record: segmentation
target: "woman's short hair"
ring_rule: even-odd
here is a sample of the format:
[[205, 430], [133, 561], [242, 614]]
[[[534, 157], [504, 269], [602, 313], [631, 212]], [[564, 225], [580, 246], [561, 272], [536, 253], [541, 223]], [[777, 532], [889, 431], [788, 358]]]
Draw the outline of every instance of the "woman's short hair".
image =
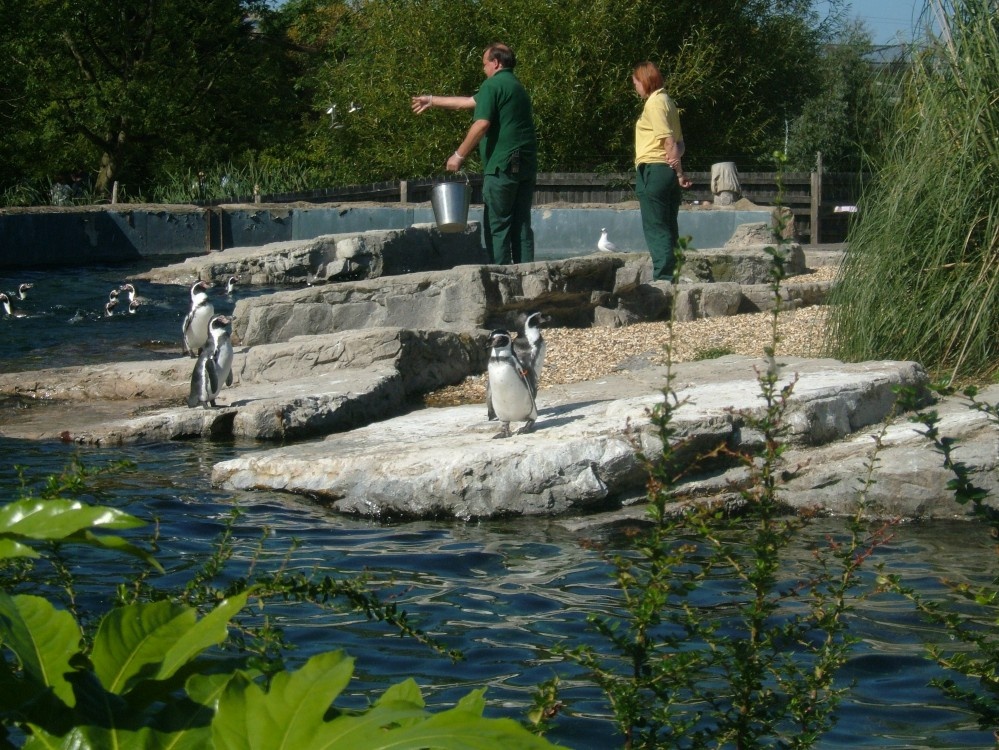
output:
[[515, 68], [516, 60], [514, 53], [510, 47], [505, 44], [499, 43], [493, 43], [486, 48], [486, 55], [489, 60], [499, 62], [502, 67], [511, 70]]
[[640, 83], [644, 90], [645, 94], [650, 94], [662, 88], [664, 84], [663, 77], [658, 67], [653, 62], [645, 61], [636, 65], [633, 71], [633, 77]]

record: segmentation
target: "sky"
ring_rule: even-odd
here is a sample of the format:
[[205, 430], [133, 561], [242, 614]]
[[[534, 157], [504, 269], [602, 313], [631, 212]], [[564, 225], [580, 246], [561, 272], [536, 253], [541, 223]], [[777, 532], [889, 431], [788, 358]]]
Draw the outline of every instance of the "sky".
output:
[[[906, 42], [911, 41], [918, 26], [920, 16], [926, 4], [925, 0], [851, 0], [848, 16], [862, 20], [870, 33], [876, 45], [897, 43], [901, 39]], [[815, 9], [824, 16], [828, 2], [820, 1], [815, 3]]]

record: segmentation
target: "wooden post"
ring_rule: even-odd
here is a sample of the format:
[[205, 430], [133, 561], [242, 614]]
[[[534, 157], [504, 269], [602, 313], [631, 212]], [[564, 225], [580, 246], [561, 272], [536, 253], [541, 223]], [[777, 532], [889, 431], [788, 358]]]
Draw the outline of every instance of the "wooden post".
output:
[[810, 213], [810, 244], [814, 245], [818, 245], [820, 241], [820, 218], [822, 203], [822, 177], [823, 173], [822, 158], [821, 152], [816, 152], [816, 166], [811, 175], [810, 196], [811, 200]]
[[408, 203], [408, 180], [400, 180], [399, 184], [400, 202], [403, 203]]

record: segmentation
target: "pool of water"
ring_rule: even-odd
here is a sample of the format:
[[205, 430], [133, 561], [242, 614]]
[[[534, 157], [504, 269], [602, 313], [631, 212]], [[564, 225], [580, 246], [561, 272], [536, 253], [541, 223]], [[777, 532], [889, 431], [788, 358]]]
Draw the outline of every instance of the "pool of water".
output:
[[[585, 624], [587, 612], [609, 612], [615, 601], [607, 564], [591, 542], [596, 540], [612, 551], [626, 542], [617, 532], [572, 533], [553, 520], [527, 519], [476, 523], [426, 522], [386, 524], [336, 515], [306, 499], [269, 492], [222, 492], [209, 485], [212, 464], [268, 445], [198, 441], [118, 448], [90, 448], [52, 443], [31, 443], [0, 438], [0, 483], [10, 498], [24, 475], [29, 483], [61, 470], [75, 457], [92, 469], [123, 459], [135, 462], [137, 470], [98, 478], [93, 499], [159, 522], [159, 557], [170, 571], [163, 585], [179, 583], [206, 557], [234, 507], [242, 510], [234, 529], [240, 545], [233, 569], [237, 575], [261, 544], [267, 560], [278, 560], [293, 543], [297, 545], [289, 564], [296, 569], [349, 578], [370, 572], [377, 592], [404, 607], [416, 625], [466, 656], [457, 665], [386, 627], [347, 610], [321, 610], [304, 605], [281, 606], [273, 612], [298, 648], [292, 660], [316, 651], [343, 648], [358, 660], [350, 700], [358, 701], [409, 675], [418, 679], [433, 707], [449, 706], [472, 689], [486, 684], [491, 715], [521, 716], [531, 701], [530, 688], [558, 674], [567, 708], [550, 738], [574, 749], [621, 747], [605, 703], [579, 672], [553, 655], [554, 643], [604, 645]], [[924, 643], [944, 636], [921, 621], [905, 601], [881, 594], [858, 603], [850, 627], [860, 640], [841, 678], [853, 685], [839, 712], [839, 722], [820, 747], [977, 748], [992, 746], [991, 734], [978, 730], [974, 718], [947, 702], [927, 681], [941, 673], [924, 655]], [[9, 290], [25, 279], [37, 284], [23, 307], [30, 317], [0, 320], [0, 361], [5, 372], [61, 364], [179, 355], [179, 328], [188, 302], [185, 288], [141, 285], [137, 291], [148, 300], [135, 315], [106, 319], [99, 316], [108, 288], [123, 281], [130, 268], [103, 268], [61, 272], [37, 272], [0, 280], [0, 289]], [[921, 591], [946, 596], [943, 577], [979, 579], [994, 574], [995, 556], [986, 529], [975, 524], [938, 522], [900, 526], [875, 556]], [[821, 522], [802, 542], [801, 555], [811, 541], [843, 527], [834, 520]], [[233, 304], [216, 293], [218, 309]], [[107, 579], [104, 568], [87, 573]], [[257, 294], [267, 290], [240, 290], [237, 294]]]

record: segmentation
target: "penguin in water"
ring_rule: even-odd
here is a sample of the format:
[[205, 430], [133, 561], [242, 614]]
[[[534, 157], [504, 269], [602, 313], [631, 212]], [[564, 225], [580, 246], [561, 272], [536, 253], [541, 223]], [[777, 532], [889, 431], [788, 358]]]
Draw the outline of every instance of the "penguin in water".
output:
[[542, 333], [542, 324], [551, 320], [541, 312], [533, 312], [526, 316], [523, 326], [524, 335], [516, 338], [513, 343], [513, 350], [520, 363], [528, 372], [528, 378], [532, 388], [532, 392], [536, 397], [540, 377], [544, 363], [546, 352], [546, 343]]
[[537, 411], [535, 399], [528, 372], [514, 354], [510, 335], [506, 330], [496, 329], [490, 336], [491, 351], [487, 371], [487, 412], [501, 422], [501, 430], [493, 437], [500, 438], [510, 437], [511, 433], [509, 423], [515, 421], [527, 422], [516, 434], [523, 434], [531, 430], [537, 418]]
[[112, 317], [114, 314], [114, 310], [118, 303], [116, 297], [109, 299], [109, 301], [105, 303], [103, 314], [104, 317]]
[[232, 370], [233, 348], [231, 342], [231, 319], [224, 315], [215, 315], [210, 321], [208, 334], [192, 373], [190, 391], [187, 402], [191, 409], [201, 404], [205, 408], [216, 407], [216, 399], [223, 385], [230, 386], [232, 382]]
[[9, 296], [5, 293], [0, 293], [0, 304], [2, 306], [5, 316], [14, 317], [28, 317], [25, 313], [14, 310]]
[[131, 283], [125, 283], [119, 287], [119, 293], [123, 293], [126, 301], [130, 306], [133, 302], [138, 303], [139, 301], [135, 288]]
[[235, 275], [229, 277], [226, 283], [225, 290], [225, 294], [230, 297], [234, 292], [235, 287], [239, 280], [239, 276]]
[[193, 284], [190, 290], [191, 306], [182, 326], [184, 350], [190, 357], [197, 357], [200, 349], [205, 345], [209, 332], [209, 323], [214, 315], [214, 305], [209, 301], [207, 293], [208, 287], [206, 282], [199, 280]]
[[28, 282], [20, 284], [16, 293], [17, 298], [22, 301], [27, 300], [27, 292], [35, 285], [32, 283], [26, 283]]

